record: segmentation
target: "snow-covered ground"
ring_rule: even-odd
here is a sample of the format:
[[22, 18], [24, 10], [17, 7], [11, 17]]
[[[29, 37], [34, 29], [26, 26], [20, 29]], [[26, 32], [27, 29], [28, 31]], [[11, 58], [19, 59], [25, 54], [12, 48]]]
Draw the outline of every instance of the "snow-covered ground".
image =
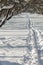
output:
[[43, 16], [38, 14], [23, 13], [22, 13], [20, 14], [19, 14], [15, 16], [14, 16], [8, 21], [6, 21], [5, 25], [2, 26], [2, 28], [0, 28], [0, 59], [1, 63], [0, 61], [1, 64], [0, 65], [3, 64], [1, 65], [6, 65], [7, 62], [9, 62], [11, 63], [7, 63], [9, 64], [7, 65], [11, 65], [10, 64], [13, 65], [12, 62], [14, 65], [17, 65], [19, 64], [16, 64], [15, 63], [19, 63], [21, 65], [43, 65]]

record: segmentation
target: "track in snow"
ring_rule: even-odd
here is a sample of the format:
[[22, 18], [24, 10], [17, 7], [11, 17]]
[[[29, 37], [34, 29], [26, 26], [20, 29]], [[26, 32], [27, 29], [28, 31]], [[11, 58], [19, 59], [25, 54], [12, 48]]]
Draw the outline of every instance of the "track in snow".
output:
[[[26, 14], [23, 14], [21, 15], [19, 14], [18, 16], [16, 16], [10, 20], [9, 20], [9, 22], [6, 23], [7, 24], [0, 29], [0, 61], [3, 61], [5, 63], [5, 61], [12, 62], [12, 63], [18, 63], [23, 65], [28, 65], [29, 64], [29, 65], [43, 65], [43, 44], [42, 43], [43, 43], [43, 41], [41, 41], [41, 34], [40, 34], [40, 31], [37, 30], [37, 28], [34, 28], [34, 26], [28, 28], [28, 26], [29, 24], [28, 23], [29, 23], [29, 19], [28, 19]], [[12, 22], [14, 26], [12, 27]], [[24, 15], [23, 17], [22, 15]], [[22, 17], [20, 18], [20, 16]], [[12, 31], [11, 29], [13, 29]], [[22, 21], [21, 21], [22, 18]], [[14, 18], [16, 18], [14, 19]], [[12, 21], [12, 20], [14, 20]], [[16, 25], [18, 25], [16, 26]], [[15, 29], [17, 29], [15, 30]], [[4, 33], [4, 32], [6, 32]], [[14, 22], [13, 22], [14, 21]], [[21, 21], [21, 22], [20, 21]], [[32, 21], [31, 22], [32, 22]], [[11, 23], [11, 24], [10, 23]], [[40, 29], [39, 29], [40, 30]], [[3, 64], [3, 63], [2, 64]]]

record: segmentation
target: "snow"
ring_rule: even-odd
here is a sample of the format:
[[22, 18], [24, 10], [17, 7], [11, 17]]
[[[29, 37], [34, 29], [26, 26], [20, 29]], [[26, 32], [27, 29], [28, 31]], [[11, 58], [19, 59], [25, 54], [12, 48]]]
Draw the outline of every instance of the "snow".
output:
[[0, 6], [0, 11], [4, 9], [9, 9], [13, 7], [15, 5], [10, 5], [8, 6], [4, 6], [1, 8]]
[[[41, 37], [43, 34], [43, 28], [41, 31], [41, 27], [39, 28], [38, 26], [42, 25], [43, 26], [42, 24], [43, 24], [43, 22], [41, 24], [41, 20], [42, 22], [43, 20], [43, 16], [38, 14], [23, 13], [22, 13], [20, 14], [19, 14], [15, 16], [13, 16], [9, 21], [8, 20], [6, 24], [1, 27], [3, 28], [0, 28], [0, 61], [9, 61], [11, 64], [11, 62], [14, 63], [12, 62], [21, 64], [25, 65], [43, 65], [43, 63], [41, 64], [41, 61], [43, 61], [43, 42], [41, 38], [43, 37]], [[29, 26], [27, 25], [29, 25], [29, 21], [31, 22], [30, 24], [31, 26], [29, 30]], [[38, 22], [38, 24], [37, 24], [34, 23]], [[37, 26], [37, 27], [36, 29], [36, 24]], [[30, 20], [29, 19], [30, 17]]]

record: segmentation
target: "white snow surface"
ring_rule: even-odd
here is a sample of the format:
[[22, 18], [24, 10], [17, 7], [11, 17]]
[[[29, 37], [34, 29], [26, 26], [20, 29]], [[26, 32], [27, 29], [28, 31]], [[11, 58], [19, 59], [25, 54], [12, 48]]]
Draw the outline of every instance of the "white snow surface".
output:
[[[2, 26], [2, 28], [0, 28], [0, 60], [2, 63], [0, 64], [4, 65], [8, 65], [6, 64], [10, 65], [11, 62], [11, 65], [13, 65], [13, 62], [14, 63], [14, 65], [18, 65], [19, 64], [15, 64], [16, 63], [19, 63], [21, 65], [43, 65], [43, 16], [38, 14], [23, 13], [22, 13], [20, 14], [19, 14], [15, 16], [14, 16], [8, 21], [6, 21], [5, 25]], [[30, 29], [29, 26], [29, 24], [30, 25]], [[7, 62], [8, 60], [9, 64]], [[29, 23], [30, 20], [30, 24]], [[3, 62], [4, 60], [4, 64]]]

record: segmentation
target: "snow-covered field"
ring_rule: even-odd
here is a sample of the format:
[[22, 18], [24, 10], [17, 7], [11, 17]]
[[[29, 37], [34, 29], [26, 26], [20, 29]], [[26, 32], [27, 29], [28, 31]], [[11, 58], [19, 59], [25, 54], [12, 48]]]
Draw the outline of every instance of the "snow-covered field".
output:
[[38, 14], [23, 13], [20, 14], [19, 14], [15, 16], [14, 16], [8, 21], [6, 21], [5, 25], [2, 26], [2, 28], [0, 28], [0, 59], [1, 63], [0, 61], [1, 64], [0, 65], [3, 64], [1, 65], [7, 65], [6, 63], [8, 62], [6, 61], [10, 62], [10, 63], [8, 63], [8, 65], [10, 65], [10, 64], [11, 63], [11, 65], [17, 65], [19, 65], [14, 63], [19, 63], [21, 65], [43, 65], [43, 16]]

